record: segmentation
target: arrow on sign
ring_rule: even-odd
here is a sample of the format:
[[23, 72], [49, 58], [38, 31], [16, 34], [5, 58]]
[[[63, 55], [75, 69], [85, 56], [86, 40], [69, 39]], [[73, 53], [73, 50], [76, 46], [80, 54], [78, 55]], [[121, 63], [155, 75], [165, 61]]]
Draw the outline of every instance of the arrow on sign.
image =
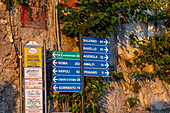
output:
[[105, 54], [106, 53], [108, 52], [108, 48], [106, 46], [104, 50], [105, 50]]
[[106, 66], [107, 69], [109, 67], [109, 65], [106, 61], [105, 67]]
[[53, 52], [52, 56], [53, 55], [54, 58], [56, 56], [54, 55], [58, 55], [54, 53], [56, 52]]
[[56, 69], [55, 67], [53, 71], [54, 73], [55, 75], [57, 71], [58, 70], [54, 70]]
[[107, 55], [103, 58], [106, 58], [107, 61], [109, 57]]
[[57, 88], [55, 84], [53, 88], [56, 92], [56, 89], [58, 89], [58, 86]]
[[57, 63], [55, 59], [53, 62], [53, 64], [56, 66]]
[[56, 84], [56, 80], [59, 80], [57, 79], [56, 79], [56, 75], [53, 79], [53, 80]]
[[104, 44], [105, 43], [106, 46], [108, 44], [108, 42], [105, 38]]
[[107, 77], [109, 74], [108, 70], [107, 69], [105, 73]]

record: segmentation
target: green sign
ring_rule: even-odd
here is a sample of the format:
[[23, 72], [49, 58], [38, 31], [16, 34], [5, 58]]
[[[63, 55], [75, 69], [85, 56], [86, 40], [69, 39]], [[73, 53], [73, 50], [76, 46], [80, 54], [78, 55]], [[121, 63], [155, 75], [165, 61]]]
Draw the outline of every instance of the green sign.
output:
[[57, 51], [53, 50], [52, 53], [52, 58], [55, 59], [80, 59], [80, 52], [64, 51]]

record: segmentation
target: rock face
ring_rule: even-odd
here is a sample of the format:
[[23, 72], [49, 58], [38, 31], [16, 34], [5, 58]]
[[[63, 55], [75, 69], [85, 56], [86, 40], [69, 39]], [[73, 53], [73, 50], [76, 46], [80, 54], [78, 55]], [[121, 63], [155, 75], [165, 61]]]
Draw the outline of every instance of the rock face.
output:
[[[109, 56], [111, 65], [119, 72], [123, 72], [123, 79], [120, 80], [116, 80], [113, 75], [113, 79], [109, 82], [110, 84], [110, 88], [106, 93], [104, 96], [106, 98], [101, 102], [104, 103], [105, 108], [102, 110], [105, 112], [114, 113], [135, 112], [133, 113], [140, 112], [150, 112], [148, 111], [155, 112], [166, 113], [170, 112], [170, 87], [169, 83], [164, 82], [159, 80], [160, 79], [152, 80], [145, 80], [132, 78], [130, 75], [130, 71], [131, 72], [138, 69], [132, 64], [132, 59], [134, 55], [133, 52], [138, 48], [134, 48], [134, 47], [129, 45], [129, 41], [128, 36], [132, 33], [136, 34], [140, 39], [147, 38], [148, 36], [155, 35], [157, 30], [155, 30], [155, 28], [154, 24], [150, 23], [146, 24], [143, 23], [139, 24], [133, 24], [117, 26], [119, 30], [115, 36], [110, 37], [110, 43], [111, 43], [109, 48], [111, 51]], [[129, 97], [133, 97], [138, 99], [138, 103], [133, 107], [135, 108], [129, 109], [129, 104], [127, 101]], [[133, 90], [133, 84], [137, 81], [141, 87], [139, 91], [139, 93], [134, 93]], [[160, 21], [158, 25], [157, 29], [162, 29], [160, 26], [164, 24]], [[152, 70], [152, 67], [148, 67], [147, 70]], [[161, 34], [159, 30], [158, 34]]]
[[[128, 37], [132, 32], [141, 38], [147, 38], [147, 37], [155, 34], [155, 27], [153, 23], [143, 24], [142, 22], [139, 26], [138, 24], [117, 26], [119, 30], [115, 35], [109, 38], [110, 42], [109, 48], [110, 52], [109, 54], [111, 67], [118, 71], [123, 73], [123, 80], [118, 80], [114, 79], [107, 79], [106, 82], [110, 83], [110, 87], [106, 93], [102, 96], [104, 97], [101, 103], [103, 107], [103, 112], [112, 113], [142, 112], [144, 113], [151, 112], [155, 113], [170, 112], [170, 85], [164, 82], [157, 79], [155, 80], [147, 80], [145, 81], [137, 79], [131, 78], [129, 74], [132, 71], [136, 70], [136, 67], [132, 65], [133, 52], [136, 48], [129, 45]], [[26, 27], [21, 27], [21, 22], [18, 18], [18, 12], [22, 12], [17, 9], [12, 9], [10, 16], [8, 11], [5, 11], [5, 6], [0, 1], [0, 113], [19, 113], [20, 108], [19, 83], [19, 55], [18, 46], [19, 37], [21, 37], [23, 45], [30, 41], [34, 41], [38, 42], [42, 47], [43, 43], [43, 39], [46, 39], [47, 44], [47, 61], [48, 91], [48, 95], [52, 94], [51, 81], [52, 76], [51, 61], [51, 51], [56, 48], [56, 42], [54, 24], [52, 1], [48, 1], [47, 8], [47, 30], [43, 29], [30, 28]], [[71, 38], [61, 35], [61, 47], [63, 51], [79, 51], [79, 49], [76, 45], [76, 38]], [[57, 107], [57, 103], [55, 103], [51, 100], [49, 100], [48, 111], [51, 112], [58, 111], [61, 109]], [[129, 104], [126, 100], [130, 97], [134, 97], [138, 98], [137, 104], [131, 110]], [[133, 92], [133, 84], [137, 81], [141, 87], [141, 88], [137, 94]], [[161, 26], [162, 22], [159, 22], [157, 29], [162, 29]], [[11, 19], [12, 28], [11, 26], [9, 19]], [[162, 34], [159, 31], [158, 34]]]

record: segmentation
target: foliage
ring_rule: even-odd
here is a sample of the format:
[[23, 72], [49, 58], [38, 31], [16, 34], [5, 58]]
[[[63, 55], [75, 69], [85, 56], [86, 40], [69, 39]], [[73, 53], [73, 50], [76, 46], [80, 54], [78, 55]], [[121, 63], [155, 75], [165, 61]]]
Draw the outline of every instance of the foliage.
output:
[[[70, 36], [75, 37], [81, 34], [85, 36], [102, 37], [107, 37], [114, 33], [115, 29], [116, 31], [117, 29], [115, 25], [131, 23], [140, 21], [140, 22], [144, 20], [146, 22], [150, 19], [156, 19], [154, 16], [147, 13], [146, 9], [157, 11], [164, 5], [163, 3], [159, 2], [144, 0], [94, 0], [81, 0], [81, 5], [80, 10], [69, 7], [66, 7], [65, 4], [60, 3], [57, 7], [59, 10], [59, 18], [64, 20], [64, 26], [62, 30], [63, 33]], [[164, 16], [163, 12], [162, 14], [161, 12], [161, 16]], [[158, 19], [160, 19], [160, 18], [156, 18]]]
[[[107, 90], [105, 89], [109, 87], [109, 85], [107, 83], [103, 82], [103, 78], [101, 77], [85, 77], [85, 107], [86, 105], [85, 110], [88, 113], [90, 112], [97, 113], [101, 111], [101, 107], [99, 103], [99, 102], [102, 97], [103, 92]], [[81, 110], [81, 97], [82, 93], [81, 92], [79, 93], [75, 92], [71, 94], [66, 96], [67, 95], [55, 94], [54, 94], [50, 96], [48, 96], [48, 99], [54, 99], [54, 101], [58, 101], [59, 103], [63, 101], [67, 102], [71, 102], [72, 103], [70, 107], [68, 107], [68, 111], [75, 112], [80, 112]]]
[[5, 5], [6, 6], [6, 10], [8, 10], [8, 11], [12, 9], [12, 7], [15, 7], [16, 5], [25, 6], [28, 8], [28, 12], [31, 13], [31, 8], [29, 7], [30, 3], [31, 5], [39, 7], [40, 5], [40, 0], [35, 0], [31, 2], [29, 1], [31, 0], [1, 0], [1, 3], [2, 1]]
[[135, 93], [139, 93], [139, 90], [141, 87], [138, 82], [135, 82], [133, 85], [133, 92]]
[[[168, 80], [170, 80], [170, 52], [170, 42], [169, 33], [167, 33], [162, 36], [152, 36], [147, 39], [139, 40], [137, 36], [133, 35], [130, 36], [131, 41], [130, 42], [131, 44], [136, 45], [139, 47], [139, 50], [134, 52], [134, 53], [136, 56], [133, 60], [134, 64], [142, 70], [140, 71], [136, 71], [132, 72], [132, 76], [135, 77], [153, 78], [157, 77], [158, 75], [159, 79], [167, 81]], [[144, 70], [148, 65], [153, 65], [153, 72], [149, 72]]]
[[117, 79], [118, 80], [123, 79], [123, 73], [122, 72], [118, 72], [118, 73], [115, 71], [110, 71], [111, 77], [114, 76], [116, 80]]
[[133, 108], [137, 103], [137, 101], [140, 101], [135, 97], [128, 97], [127, 100], [128, 104], [129, 102], [130, 108]]

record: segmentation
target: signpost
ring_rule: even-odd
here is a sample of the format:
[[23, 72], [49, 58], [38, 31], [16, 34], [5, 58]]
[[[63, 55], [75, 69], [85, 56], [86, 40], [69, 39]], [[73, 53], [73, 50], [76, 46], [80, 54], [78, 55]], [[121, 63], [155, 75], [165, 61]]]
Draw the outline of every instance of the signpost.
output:
[[109, 52], [108, 43], [109, 45], [108, 39], [92, 37], [83, 37], [83, 52], [84, 68], [84, 76], [95, 76], [110, 77], [109, 68]]
[[56, 92], [77, 92], [82, 91], [82, 113], [85, 113], [85, 101], [84, 80], [84, 76], [93, 76], [97, 77], [99, 76], [106, 77], [110, 77], [109, 68], [109, 52], [108, 43], [109, 45], [108, 39], [99, 38], [91, 37], [82, 37], [82, 35], [80, 35], [80, 53], [78, 52], [58, 51], [52, 51], [52, 64], [53, 84], [53, 91]]
[[43, 113], [43, 89], [42, 72], [42, 47], [37, 44], [36, 42], [32, 41], [29, 42], [29, 43], [24, 46], [24, 76], [25, 94], [25, 113], [32, 113], [34, 112], [39, 113]]
[[56, 92], [80, 92], [81, 90], [81, 85], [80, 68], [80, 53], [78, 52], [60, 51], [52, 51], [52, 61], [53, 83], [53, 91]]

